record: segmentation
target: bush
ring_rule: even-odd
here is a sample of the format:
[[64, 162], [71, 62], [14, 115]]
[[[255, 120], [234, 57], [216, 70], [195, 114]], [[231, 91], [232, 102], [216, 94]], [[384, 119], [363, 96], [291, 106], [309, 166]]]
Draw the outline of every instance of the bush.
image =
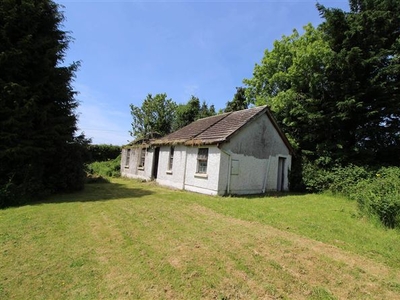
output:
[[94, 162], [90, 164], [89, 163], [88, 170], [89, 168], [89, 173], [94, 174], [96, 174], [105, 177], [119, 177], [120, 175], [120, 166], [121, 156], [118, 156], [118, 157], [112, 160], [98, 162]]
[[42, 164], [34, 163], [24, 165], [20, 164], [17, 172], [10, 172], [1, 178], [0, 183], [0, 208], [22, 205], [36, 200], [47, 195], [49, 191], [48, 187], [45, 187], [43, 183], [43, 173], [44, 168]]
[[100, 144], [98, 145], [90, 145], [88, 146], [88, 150], [90, 157], [90, 162], [101, 161], [105, 161], [112, 160], [118, 157], [121, 153], [121, 147], [119, 146], [110, 145], [106, 144]]
[[56, 192], [71, 192], [80, 190], [84, 187], [85, 173], [85, 163], [87, 160], [87, 146], [90, 141], [83, 136], [85, 135], [80, 135], [67, 142], [59, 143], [54, 147], [50, 147], [42, 152], [36, 149], [35, 154], [23, 155], [22, 151], [29, 151], [23, 148], [19, 154], [14, 156], [10, 155], [0, 162], [0, 208], [11, 206], [17, 206], [36, 201]]
[[330, 175], [331, 179], [331, 183], [328, 190], [336, 194], [341, 194], [347, 196], [351, 194], [356, 187], [359, 182], [367, 179], [372, 178], [375, 173], [373, 170], [367, 167], [364, 167], [352, 165], [347, 165], [349, 166], [343, 167], [338, 166], [333, 168]]
[[329, 171], [318, 167], [309, 162], [305, 162], [302, 166], [302, 178], [305, 189], [308, 192], [316, 193], [328, 190], [332, 182], [332, 177]]
[[[348, 197], [357, 201], [362, 214], [377, 219], [385, 226], [389, 228], [400, 228], [400, 167], [395, 167], [375, 168], [350, 165], [344, 167], [340, 166], [336, 166], [329, 168], [320, 166], [307, 160], [302, 160], [300, 167], [295, 169], [295, 174], [297, 178], [301, 178], [301, 182], [305, 190], [312, 193], [328, 191]], [[298, 179], [296, 183], [300, 182]]]
[[87, 151], [87, 147], [90, 141], [81, 135], [82, 136], [75, 137], [73, 142], [67, 144], [58, 150], [58, 156], [59, 160], [53, 161], [49, 166], [46, 178], [46, 184], [51, 191], [64, 192], [71, 192], [81, 190], [84, 188], [85, 177], [86, 173], [86, 164], [88, 161], [89, 156]]
[[378, 218], [382, 223], [384, 225], [389, 228], [400, 228], [400, 168], [394, 167], [387, 168], [381, 168], [376, 174], [375, 178], [362, 180], [356, 186], [356, 187], [349, 197], [356, 200], [362, 212], [368, 216]]
[[344, 167], [340, 166], [335, 166], [329, 169], [319, 167], [309, 162], [304, 162], [302, 168], [302, 178], [305, 189], [309, 192], [317, 192], [330, 191], [333, 193], [342, 194], [348, 197], [360, 180], [372, 178], [375, 173], [373, 170], [367, 167], [362, 167], [353, 165], [349, 165]]

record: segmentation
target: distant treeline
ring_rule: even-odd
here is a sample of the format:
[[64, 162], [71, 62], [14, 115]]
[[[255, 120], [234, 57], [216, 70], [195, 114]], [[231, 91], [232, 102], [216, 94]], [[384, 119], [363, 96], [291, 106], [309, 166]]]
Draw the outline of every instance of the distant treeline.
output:
[[89, 162], [100, 161], [105, 161], [112, 160], [116, 158], [120, 155], [121, 151], [121, 146], [119, 146], [108, 144], [101, 144], [95, 145], [91, 144], [89, 145], [88, 146], [88, 157]]

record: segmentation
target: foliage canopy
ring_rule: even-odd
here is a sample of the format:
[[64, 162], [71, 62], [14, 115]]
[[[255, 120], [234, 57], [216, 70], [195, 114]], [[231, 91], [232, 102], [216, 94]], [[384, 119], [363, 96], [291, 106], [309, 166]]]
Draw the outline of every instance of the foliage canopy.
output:
[[246, 93], [249, 101], [257, 105], [269, 104], [278, 121], [302, 154], [324, 166], [331, 166], [336, 163], [346, 164], [350, 162], [365, 164], [400, 164], [400, 108], [398, 104], [400, 83], [400, 39], [399, 35], [400, 21], [400, 5], [399, 1], [383, 0], [351, 0], [349, 13], [338, 9], [328, 9], [321, 5], [316, 6], [325, 21], [317, 28], [307, 25], [302, 36], [295, 30], [291, 36], [283, 36], [281, 40], [275, 42], [272, 51], [266, 50], [260, 65], [256, 65], [252, 78], [243, 80], [247, 87]]
[[156, 94], [153, 98], [152, 94], [148, 94], [140, 108], [132, 104], [130, 106], [131, 110], [131, 114], [133, 118], [131, 136], [138, 138], [144, 138], [150, 134], [154, 134], [165, 135], [171, 132], [173, 121], [175, 116], [176, 104], [172, 99], [167, 99], [167, 94]]
[[137, 139], [147, 138], [149, 135], [154, 136], [154, 134], [161, 136], [166, 135], [180, 128], [185, 126], [198, 119], [210, 116], [215, 115], [215, 109], [213, 105], [209, 107], [204, 100], [201, 104], [199, 98], [192, 96], [186, 104], [181, 104], [177, 105], [172, 99], [167, 99], [167, 94], [156, 94], [154, 97], [149, 93], [140, 108], [132, 104], [130, 106], [133, 119], [131, 135]]
[[225, 107], [224, 112], [230, 112], [242, 110], [248, 108], [248, 104], [249, 104], [246, 98], [246, 92], [245, 94], [246, 89], [242, 87], [236, 87], [236, 92], [232, 100], [233, 101], [228, 101], [226, 104], [226, 109]]

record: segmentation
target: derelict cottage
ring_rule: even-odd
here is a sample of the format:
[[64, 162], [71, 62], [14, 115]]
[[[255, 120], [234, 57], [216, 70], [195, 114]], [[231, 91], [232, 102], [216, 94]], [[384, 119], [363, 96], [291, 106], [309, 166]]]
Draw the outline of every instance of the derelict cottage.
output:
[[121, 162], [121, 175], [126, 177], [153, 180], [162, 185], [212, 195], [247, 194], [257, 194], [269, 191], [288, 191], [288, 175], [291, 165], [292, 148], [267, 107], [262, 106], [200, 119], [164, 137], [131, 144], [123, 148]]

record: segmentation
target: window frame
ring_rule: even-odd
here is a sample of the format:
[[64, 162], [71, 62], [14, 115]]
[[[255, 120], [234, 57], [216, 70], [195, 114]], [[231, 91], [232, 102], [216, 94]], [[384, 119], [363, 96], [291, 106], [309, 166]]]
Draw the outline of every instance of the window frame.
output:
[[139, 158], [138, 168], [142, 170], [144, 169], [145, 165], [146, 150], [147, 149], [143, 147], [142, 149], [141, 147]]
[[196, 174], [207, 174], [208, 162], [209, 148], [198, 148], [197, 161]]
[[172, 171], [173, 166], [173, 162], [174, 156], [175, 148], [176, 147], [172, 146], [171, 145], [169, 153], [168, 162], [167, 171]]
[[125, 168], [129, 168], [130, 163], [131, 149], [126, 149], [125, 165]]

